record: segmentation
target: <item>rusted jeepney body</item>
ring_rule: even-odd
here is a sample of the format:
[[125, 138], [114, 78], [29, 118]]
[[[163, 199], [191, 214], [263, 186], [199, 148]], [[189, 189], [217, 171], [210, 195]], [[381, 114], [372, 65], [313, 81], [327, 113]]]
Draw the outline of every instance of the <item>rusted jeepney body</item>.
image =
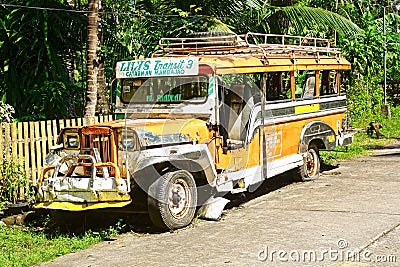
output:
[[[206, 217], [217, 218], [227, 201], [222, 198], [227, 193], [239, 193], [253, 188], [264, 180], [290, 170], [297, 169], [295, 176], [304, 181], [316, 178], [319, 174], [319, 149], [331, 150], [338, 145], [349, 145], [353, 139], [345, 130], [346, 96], [340, 92], [341, 71], [350, 69], [350, 63], [341, 56], [339, 49], [331, 47], [328, 40], [312, 38], [281, 36], [249, 33], [245, 35], [234, 35], [161, 39], [160, 44], [162, 49], [149, 59], [117, 62], [116, 73], [118, 81], [116, 110], [124, 119], [82, 127], [71, 127], [63, 129], [59, 136], [58, 144], [46, 159], [49, 166], [45, 168], [38, 184], [37, 207], [58, 210], [80, 211], [94, 209], [128, 207], [137, 201], [144, 202], [144, 211], [149, 213], [153, 222], [160, 227], [174, 229], [188, 225], [197, 212]], [[278, 38], [279, 42], [268, 42]]]

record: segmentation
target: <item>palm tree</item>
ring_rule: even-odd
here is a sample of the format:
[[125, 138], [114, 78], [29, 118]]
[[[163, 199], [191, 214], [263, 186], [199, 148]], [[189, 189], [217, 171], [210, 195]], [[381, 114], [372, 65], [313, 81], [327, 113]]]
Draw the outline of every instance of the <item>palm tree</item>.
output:
[[99, 9], [101, 0], [88, 0], [88, 27], [87, 60], [87, 89], [86, 98], [85, 117], [91, 117], [95, 115], [97, 100], [98, 86], [98, 82], [97, 78], [98, 74], [98, 59], [97, 52], [99, 41], [98, 37], [99, 29]]
[[[96, 109], [96, 113], [106, 115], [108, 115], [110, 110], [107, 92], [106, 78], [105, 69], [105, 63], [104, 56], [102, 55], [98, 57], [98, 71], [97, 76], [98, 88], [98, 95]], [[98, 30], [98, 34], [99, 44], [102, 45], [104, 44], [103, 21], [103, 17], [99, 16]], [[99, 3], [99, 10], [101, 13], [102, 9], [102, 3]]]
[[[223, 0], [219, 1], [201, 0], [194, 1], [170, 0], [142, 0], [137, 2], [137, 6], [141, 9], [153, 14], [168, 15], [180, 10], [191, 15], [201, 15], [205, 17], [211, 18], [218, 24], [226, 24], [231, 29], [236, 32], [253, 31], [281, 33], [287, 33], [289, 29], [293, 29], [298, 34], [303, 34], [304, 29], [310, 29], [322, 32], [332, 31], [336, 30], [340, 33], [349, 35], [361, 31], [359, 27], [348, 19], [336, 13], [321, 8], [317, 8], [294, 4], [295, 0], [273, 0], [269, 1], [257, 0], [243, 0], [237, 1]], [[205, 23], [206, 27], [212, 26], [211, 23]], [[197, 10], [196, 14], [192, 10]]]

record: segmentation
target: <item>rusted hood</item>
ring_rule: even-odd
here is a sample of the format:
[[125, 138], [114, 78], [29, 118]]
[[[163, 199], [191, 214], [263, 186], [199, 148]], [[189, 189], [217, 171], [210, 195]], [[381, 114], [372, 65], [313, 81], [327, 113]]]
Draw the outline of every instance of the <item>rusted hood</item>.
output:
[[152, 133], [159, 136], [175, 134], [180, 134], [189, 136], [192, 141], [200, 142], [204, 140], [209, 138], [209, 132], [205, 121], [197, 119], [131, 119], [129, 120], [123, 120], [115, 122], [112, 126], [113, 127], [123, 128], [135, 130], [139, 132], [143, 131]]

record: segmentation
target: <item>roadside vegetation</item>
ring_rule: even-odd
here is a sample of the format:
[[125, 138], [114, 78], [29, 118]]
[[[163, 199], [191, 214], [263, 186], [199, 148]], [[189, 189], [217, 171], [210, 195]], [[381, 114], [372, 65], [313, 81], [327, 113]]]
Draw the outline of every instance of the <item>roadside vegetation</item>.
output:
[[[346, 160], [366, 155], [370, 155], [373, 149], [379, 149], [386, 145], [400, 141], [400, 107], [392, 108], [392, 117], [388, 118], [383, 115], [379, 115], [354, 122], [352, 126], [356, 132], [353, 142], [348, 148], [339, 146], [333, 151], [321, 151], [321, 159], [326, 164], [332, 164], [341, 160]], [[378, 137], [374, 131], [371, 135], [367, 133], [367, 129], [371, 121], [375, 121], [383, 127], [379, 130], [384, 136]]]
[[[354, 141], [347, 149], [344, 147], [337, 147], [334, 151], [324, 152], [321, 153], [322, 158], [325, 163], [333, 163], [341, 160], [345, 160], [372, 154], [372, 150], [381, 148], [392, 143], [399, 142], [400, 140], [400, 107], [396, 107], [391, 109], [392, 118], [388, 118], [380, 113], [374, 117], [361, 119], [352, 125], [357, 132], [354, 137]], [[378, 137], [374, 131], [371, 135], [367, 133], [367, 129], [371, 121], [375, 121], [383, 126], [380, 131], [384, 136]]]
[[[88, 215], [80, 215], [73, 218], [64, 217], [61, 222], [51, 217], [49, 213], [42, 210], [41, 212], [26, 211], [24, 214], [13, 215], [19, 218], [23, 217], [23, 221], [18, 222], [12, 225], [5, 225], [0, 224], [0, 266], [5, 267], [31, 266], [43, 262], [50, 261], [60, 256], [87, 248], [102, 241], [111, 240], [115, 236], [130, 229], [130, 226], [117, 217], [110, 216], [107, 221]], [[13, 216], [8, 216], [4, 221], [9, 221]]]
[[110, 235], [106, 230], [100, 233], [88, 232], [82, 235], [64, 234], [48, 234], [42, 231], [37, 231], [32, 228], [17, 226], [10, 227], [0, 226], [0, 266], [7, 267], [31, 266], [43, 262], [48, 261], [62, 255], [80, 250], [88, 247], [103, 240]]

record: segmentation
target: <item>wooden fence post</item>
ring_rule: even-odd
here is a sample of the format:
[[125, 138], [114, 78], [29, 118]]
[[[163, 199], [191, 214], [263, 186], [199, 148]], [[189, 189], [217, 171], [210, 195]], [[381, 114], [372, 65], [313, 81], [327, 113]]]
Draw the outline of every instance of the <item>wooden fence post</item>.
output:
[[[41, 153], [43, 157], [43, 158], [41, 161], [41, 169], [43, 168], [44, 164], [44, 159], [46, 155], [49, 151], [49, 150], [47, 147], [47, 139], [48, 137], [46, 131], [46, 122], [44, 121], [40, 121], [40, 126], [41, 134], [40, 138], [41, 146]], [[39, 174], [37, 175], [40, 175], [41, 170], [39, 170]]]
[[27, 122], [23, 122], [23, 135], [24, 149], [25, 169], [27, 176], [33, 181], [31, 182], [36, 182], [31, 178], [32, 176], [31, 160], [29, 148], [30, 144], [29, 133], [29, 123]]
[[29, 122], [29, 126], [30, 146], [31, 169], [31, 177], [32, 181], [36, 181], [37, 173], [36, 161], [35, 152], [36, 149], [35, 144], [35, 130], [34, 123], [36, 122]]
[[18, 122], [17, 125], [17, 132], [18, 150], [18, 163], [20, 166], [24, 166], [24, 151], [23, 147], [24, 141], [23, 128], [23, 124], [22, 122]]
[[4, 123], [1, 123], [0, 132], [0, 151], [1, 155], [0, 159], [0, 163], [3, 164], [3, 157], [4, 159], [3, 154], [5, 149], [4, 146], [3, 133], [4, 133], [3, 129], [4, 127]]
[[16, 154], [18, 153], [17, 148], [17, 141], [18, 143], [17, 134], [17, 130], [16, 123], [11, 123], [11, 152], [12, 156], [11, 158], [13, 162], [17, 162], [18, 155]]
[[11, 138], [10, 131], [10, 123], [6, 123], [4, 124], [5, 128], [5, 148], [4, 150], [6, 162], [7, 160], [8, 162], [11, 160], [10, 149]]

